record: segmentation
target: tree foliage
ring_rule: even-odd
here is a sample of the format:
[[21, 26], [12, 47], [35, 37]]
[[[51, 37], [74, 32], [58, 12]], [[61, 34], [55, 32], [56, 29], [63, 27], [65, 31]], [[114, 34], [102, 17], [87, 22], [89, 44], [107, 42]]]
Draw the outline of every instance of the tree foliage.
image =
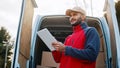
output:
[[3, 43], [3, 41], [8, 42], [8, 39], [9, 41], [11, 37], [7, 31], [4, 27], [1, 27], [0, 32], [0, 43]]
[[119, 31], [120, 29], [120, 1], [119, 1], [115, 4], [116, 11], [117, 21], [118, 19]]
[[[7, 32], [7, 30], [3, 27], [1, 27], [0, 30], [0, 68], [4, 68], [5, 58], [6, 50], [6, 46], [8, 46], [7, 59], [7, 68], [10, 68], [11, 63], [9, 55], [10, 57], [12, 53], [10, 50], [12, 49], [12, 45], [8, 44], [11, 42], [9, 42], [11, 37], [9, 34], [9, 32]], [[3, 42], [7, 42], [7, 44], [5, 43]]]

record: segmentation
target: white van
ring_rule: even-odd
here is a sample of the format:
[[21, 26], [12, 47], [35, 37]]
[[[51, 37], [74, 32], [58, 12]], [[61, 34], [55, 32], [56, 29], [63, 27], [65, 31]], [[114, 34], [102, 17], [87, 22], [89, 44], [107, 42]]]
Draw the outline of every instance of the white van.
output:
[[[22, 36], [20, 36], [22, 33], [21, 34], [22, 30], [26, 30], [27, 31], [26, 29], [20, 29], [23, 27], [20, 25], [26, 25], [22, 23], [21, 22], [22, 22], [24, 18], [22, 16], [22, 11], [25, 11], [23, 10], [22, 9], [21, 13], [20, 23], [18, 28], [18, 32], [16, 40], [16, 43], [14, 49], [14, 55], [11, 68], [58, 68], [59, 64], [55, 62], [52, 56], [50, 51], [40, 38], [38, 37], [37, 33], [40, 29], [47, 28], [55, 38], [59, 41], [64, 42], [66, 36], [72, 33], [71, 25], [69, 24], [69, 20], [67, 16], [63, 15], [43, 15], [45, 16], [38, 15], [35, 20], [32, 31], [32, 34], [30, 34], [30, 38], [27, 38], [28, 34], [25, 34], [25, 39], [30, 40], [27, 42], [31, 44], [30, 45], [22, 46], [25, 45], [19, 42], [21, 42], [25, 43], [27, 41], [23, 40], [20, 40]], [[97, 61], [96, 68], [120, 68], [120, 38], [118, 26], [116, 16], [114, 5], [114, 4], [113, 0], [105, 0], [104, 11], [105, 12], [106, 12], [103, 17], [99, 17], [87, 16], [87, 19], [86, 19], [88, 26], [95, 27], [97, 30], [99, 34], [100, 38], [100, 49], [99, 54], [97, 58]], [[25, 6], [25, 2], [23, 0], [23, 7]], [[26, 2], [28, 2], [27, 0]], [[27, 26], [26, 28], [28, 28]], [[31, 27], [32, 29], [32, 26]], [[30, 47], [27, 47], [28, 46]]]

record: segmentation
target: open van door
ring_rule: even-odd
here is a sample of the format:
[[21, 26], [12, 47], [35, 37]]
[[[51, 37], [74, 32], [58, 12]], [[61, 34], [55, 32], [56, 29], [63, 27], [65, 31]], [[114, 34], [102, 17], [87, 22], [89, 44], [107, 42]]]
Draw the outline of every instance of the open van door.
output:
[[21, 10], [19, 22], [17, 33], [17, 37], [16, 38], [14, 47], [13, 58], [11, 66], [11, 68], [24, 68], [28, 67], [27, 64], [27, 60], [29, 59], [30, 53], [30, 46], [31, 36], [32, 22], [34, 10], [35, 6], [36, 8], [37, 6], [35, 2], [35, 0], [22, 0], [21, 6]]
[[117, 19], [116, 16], [115, 4], [113, 0], [106, 0], [105, 5], [104, 11], [106, 12], [105, 15], [106, 19], [108, 23], [107, 23], [109, 27], [111, 40], [110, 39], [111, 44], [112, 58], [112, 60], [113, 68], [120, 68], [120, 36], [119, 32]]

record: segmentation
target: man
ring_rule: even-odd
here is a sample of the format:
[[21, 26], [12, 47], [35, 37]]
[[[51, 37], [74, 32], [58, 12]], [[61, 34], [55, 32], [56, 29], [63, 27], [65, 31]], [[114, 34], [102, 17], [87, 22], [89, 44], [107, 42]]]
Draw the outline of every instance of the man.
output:
[[99, 36], [95, 28], [93, 27], [88, 27], [85, 21], [86, 17], [86, 13], [82, 8], [78, 7], [74, 7], [73, 9], [69, 9], [66, 11], [66, 15], [69, 16], [70, 16], [70, 23], [73, 27], [73, 33], [67, 37], [64, 44], [62, 44], [59, 42], [53, 42], [52, 44], [53, 46], [56, 50], [52, 52], [54, 58], [56, 62], [60, 62], [60, 68], [95, 68], [96, 64], [96, 59], [99, 52], [100, 45], [100, 41]]

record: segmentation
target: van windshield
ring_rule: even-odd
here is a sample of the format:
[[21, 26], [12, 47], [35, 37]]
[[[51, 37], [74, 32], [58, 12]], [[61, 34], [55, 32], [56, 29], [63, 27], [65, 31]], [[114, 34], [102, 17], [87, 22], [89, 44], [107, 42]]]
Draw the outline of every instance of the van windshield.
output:
[[105, 0], [36, 0], [36, 1], [38, 8], [35, 8], [35, 14], [44, 15], [64, 15], [66, 10], [66, 9], [71, 8], [73, 8], [75, 6], [80, 6], [84, 9], [86, 10], [87, 16], [92, 16], [96, 17], [104, 15], [103, 14], [103, 12]]

